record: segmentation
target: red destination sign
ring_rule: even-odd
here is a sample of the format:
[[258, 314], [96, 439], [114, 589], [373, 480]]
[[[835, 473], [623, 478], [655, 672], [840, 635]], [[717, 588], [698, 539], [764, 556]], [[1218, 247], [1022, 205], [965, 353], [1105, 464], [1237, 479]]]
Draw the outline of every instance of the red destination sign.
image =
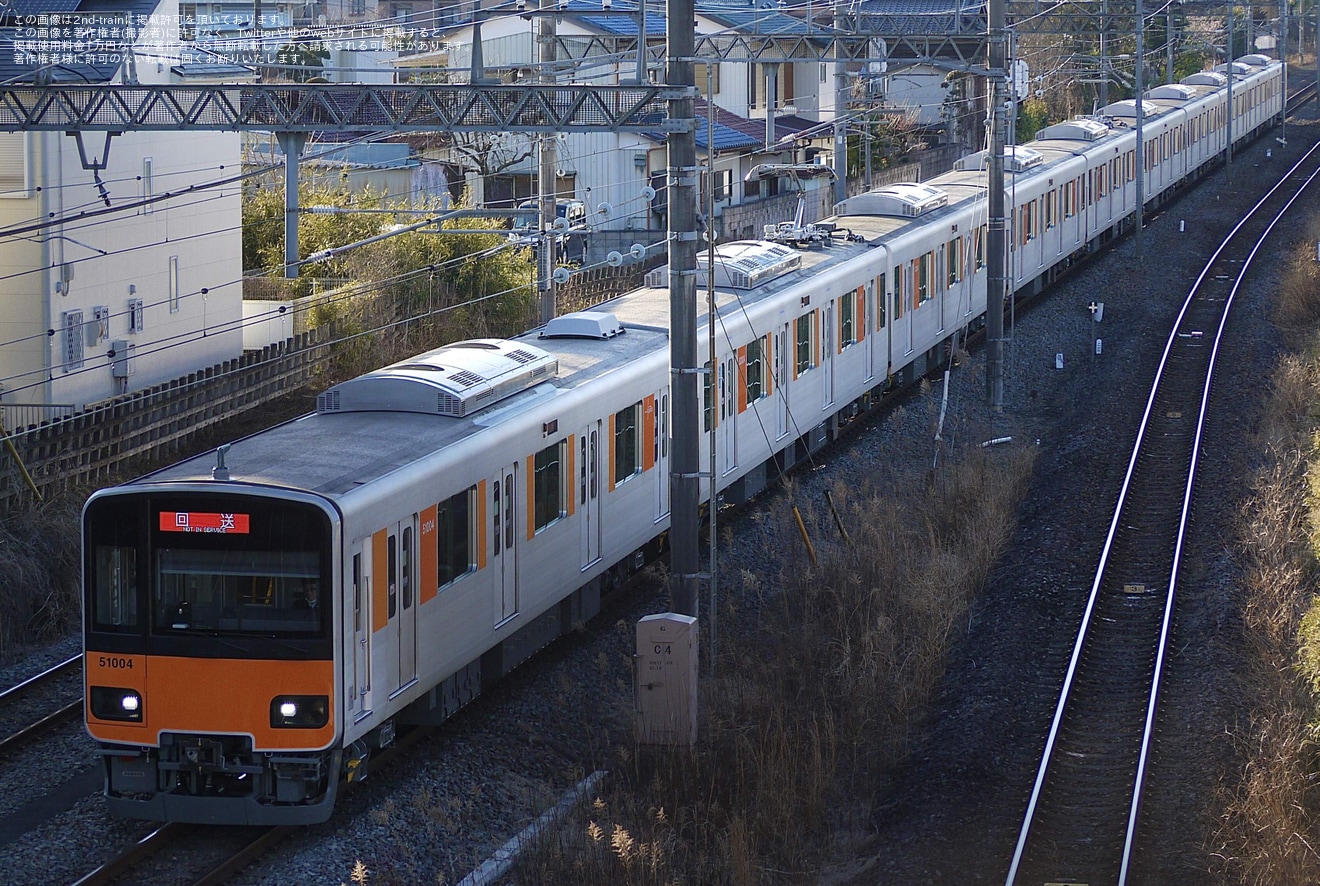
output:
[[159, 512], [159, 527], [161, 531], [172, 532], [214, 533], [227, 534], [249, 534], [249, 515], [236, 513]]

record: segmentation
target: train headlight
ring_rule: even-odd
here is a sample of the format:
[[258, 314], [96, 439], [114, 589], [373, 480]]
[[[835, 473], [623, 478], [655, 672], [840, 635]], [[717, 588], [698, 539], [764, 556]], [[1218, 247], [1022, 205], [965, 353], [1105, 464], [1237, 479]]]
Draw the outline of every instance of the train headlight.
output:
[[144, 710], [141, 694], [137, 690], [122, 688], [92, 686], [90, 694], [91, 713], [95, 718], [103, 720], [129, 722], [142, 722]]
[[328, 723], [329, 709], [329, 698], [324, 695], [282, 695], [272, 699], [270, 710], [270, 721], [272, 728], [293, 728], [316, 729], [324, 726]]

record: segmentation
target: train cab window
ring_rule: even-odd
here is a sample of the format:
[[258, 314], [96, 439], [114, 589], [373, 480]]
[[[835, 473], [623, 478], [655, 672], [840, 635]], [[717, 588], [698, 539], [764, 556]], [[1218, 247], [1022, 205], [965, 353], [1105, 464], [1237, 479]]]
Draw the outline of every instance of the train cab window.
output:
[[614, 419], [614, 483], [619, 483], [641, 472], [640, 425], [639, 421], [642, 404], [639, 402], [615, 414]]
[[124, 546], [98, 545], [93, 559], [95, 563], [94, 581], [95, 613], [94, 620], [96, 628], [109, 630], [134, 628], [138, 625], [137, 588], [137, 548]]
[[560, 441], [535, 453], [533, 470], [533, 532], [538, 532], [567, 514], [563, 509], [565, 500], [564, 453], [566, 442]]
[[260, 632], [320, 633], [319, 560], [316, 552], [160, 548], [156, 550], [155, 625], [158, 632], [202, 631], [207, 632]]
[[471, 487], [439, 503], [437, 510], [437, 586], [442, 588], [475, 569], [472, 554], [475, 531], [473, 520], [476, 510], [472, 506], [477, 487]]
[[813, 368], [814, 349], [813, 340], [814, 321], [813, 312], [798, 317], [795, 321], [795, 372], [798, 376]]

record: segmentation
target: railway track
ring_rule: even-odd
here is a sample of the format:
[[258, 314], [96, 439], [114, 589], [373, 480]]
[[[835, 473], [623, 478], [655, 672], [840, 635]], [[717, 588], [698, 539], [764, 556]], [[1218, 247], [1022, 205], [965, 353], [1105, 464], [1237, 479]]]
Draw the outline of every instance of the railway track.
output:
[[[228, 882], [245, 868], [306, 828], [298, 826], [228, 828], [210, 828], [174, 823], [166, 823], [124, 847], [111, 858], [74, 882], [71, 886], [110, 886], [117, 883], [152, 882], [151, 877], [143, 874], [148, 869], [162, 864], [169, 869], [171, 883], [189, 883], [193, 886], [218, 886]], [[433, 728], [419, 727], [403, 731], [394, 744], [374, 754], [371, 759], [371, 769], [389, 766], [397, 756], [433, 732]], [[159, 860], [167, 850], [172, 850], [167, 862]]]
[[[82, 686], [79, 678], [77, 699], [55, 707], [35, 700], [40, 693], [57, 692], [53, 687], [61, 681], [68, 681], [72, 675], [81, 676], [82, 657], [80, 653], [0, 693], [0, 707], [6, 726], [3, 731], [6, 737], [0, 738], [0, 754], [8, 752], [46, 734], [55, 728], [80, 716], [82, 709]], [[37, 710], [34, 720], [33, 708]]]
[[1141, 795], [1157, 712], [1160, 681], [1172, 620], [1176, 617], [1181, 556], [1194, 498], [1196, 471], [1219, 346], [1235, 296], [1268, 235], [1320, 173], [1320, 144], [1312, 149], [1248, 212], [1216, 251], [1189, 293], [1167, 341], [1141, 423], [1076, 641], [1006, 880], [1006, 886], [1064, 882], [1126, 884], [1138, 846]]

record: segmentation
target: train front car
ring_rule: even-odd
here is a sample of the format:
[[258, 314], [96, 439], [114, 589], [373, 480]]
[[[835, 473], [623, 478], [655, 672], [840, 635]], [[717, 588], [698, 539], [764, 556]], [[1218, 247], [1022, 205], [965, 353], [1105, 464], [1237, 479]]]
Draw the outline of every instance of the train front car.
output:
[[292, 824], [325, 821], [332, 811], [340, 767], [335, 687], [333, 578], [337, 519], [331, 507], [313, 496], [161, 486], [126, 486], [97, 493], [87, 503], [83, 516], [86, 724], [103, 757], [108, 808], [116, 815], [157, 820], [226, 824]]

